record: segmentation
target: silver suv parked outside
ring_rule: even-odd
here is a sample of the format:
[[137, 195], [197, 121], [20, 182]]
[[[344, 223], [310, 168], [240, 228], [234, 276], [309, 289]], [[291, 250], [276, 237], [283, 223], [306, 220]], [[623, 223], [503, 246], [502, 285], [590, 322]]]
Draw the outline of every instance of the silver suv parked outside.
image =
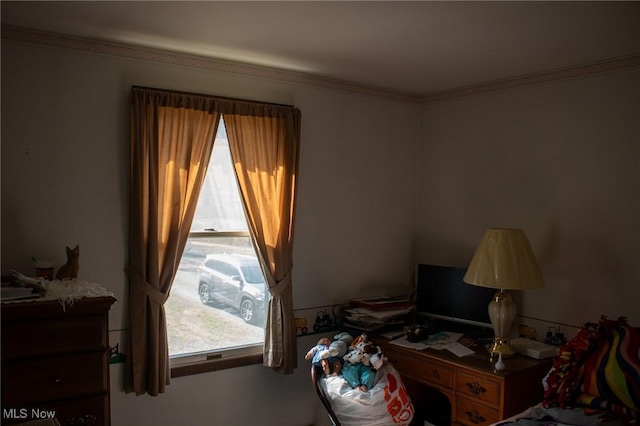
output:
[[251, 256], [235, 254], [209, 254], [198, 268], [199, 283], [198, 290], [200, 299], [204, 305], [216, 301], [238, 310], [241, 317], [246, 323], [255, 323], [265, 310], [265, 281], [262, 271], [256, 258]]

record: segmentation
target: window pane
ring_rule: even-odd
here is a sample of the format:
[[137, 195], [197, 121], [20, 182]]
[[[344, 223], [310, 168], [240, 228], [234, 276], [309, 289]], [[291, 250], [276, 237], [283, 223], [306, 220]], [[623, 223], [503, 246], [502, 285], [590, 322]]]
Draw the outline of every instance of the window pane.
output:
[[[170, 356], [174, 357], [196, 353], [222, 351], [254, 345], [262, 345], [264, 341], [264, 330], [268, 297], [264, 278], [248, 234], [246, 221], [241, 203], [223, 124], [221, 122], [205, 182], [199, 200], [191, 232], [197, 233], [190, 236], [173, 283], [170, 296], [165, 305]], [[214, 229], [220, 231], [242, 231], [231, 236], [205, 231]]]
[[227, 231], [232, 230], [248, 230], [246, 220], [242, 206], [231, 158], [228, 142], [222, 120], [216, 138], [206, 178], [202, 189], [190, 232], [201, 232], [207, 230]]

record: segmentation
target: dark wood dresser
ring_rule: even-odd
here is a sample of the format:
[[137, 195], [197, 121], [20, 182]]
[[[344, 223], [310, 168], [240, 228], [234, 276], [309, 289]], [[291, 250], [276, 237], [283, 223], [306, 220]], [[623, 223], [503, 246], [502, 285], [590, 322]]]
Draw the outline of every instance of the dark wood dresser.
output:
[[91, 425], [95, 426], [110, 425], [108, 311], [116, 299], [112, 297], [88, 297], [63, 306], [59, 301], [32, 301], [1, 304], [2, 332], [2, 425], [55, 416], [63, 426]]

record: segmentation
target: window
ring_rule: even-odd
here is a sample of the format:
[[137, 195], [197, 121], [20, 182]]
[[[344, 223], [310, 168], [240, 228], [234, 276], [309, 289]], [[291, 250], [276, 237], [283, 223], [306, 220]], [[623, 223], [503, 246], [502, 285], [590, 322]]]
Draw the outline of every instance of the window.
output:
[[209, 359], [218, 359], [233, 355], [261, 354], [265, 335], [264, 330], [269, 293], [266, 287], [264, 275], [251, 242], [234, 170], [223, 120], [221, 118], [213, 150], [188, 240], [165, 307], [170, 358], [172, 366]]
[[[131, 374], [126, 375], [125, 389], [154, 396], [164, 392], [172, 377], [261, 362], [281, 374], [292, 374], [297, 363], [292, 295], [292, 257], [300, 136], [301, 112], [296, 107], [140, 87], [132, 87], [129, 254], [127, 269], [130, 284], [129, 299], [130, 328], [129, 339], [131, 357], [129, 363]], [[188, 241], [195, 257], [203, 261], [210, 250], [197, 254], [196, 243], [208, 243], [211, 249], [224, 244], [223, 252], [242, 249], [244, 245], [231, 243], [245, 240], [244, 248], [251, 253], [246, 230], [224, 232], [236, 228], [226, 223], [216, 229], [211, 218], [224, 221], [237, 215], [213, 217], [214, 208], [228, 205], [215, 199], [205, 209], [208, 222], [205, 228], [194, 226], [202, 238], [195, 233], [189, 242], [189, 236], [208, 169], [201, 163], [211, 156], [214, 146], [212, 133], [222, 115], [236, 163], [237, 179], [252, 230], [252, 241], [260, 253], [261, 266], [268, 274], [269, 287], [277, 290], [270, 300], [265, 331], [258, 327], [258, 334], [264, 334], [262, 353], [232, 358], [227, 357], [230, 350], [258, 350], [260, 344], [236, 343], [218, 345], [223, 349], [202, 351], [201, 347], [172, 352], [175, 360], [185, 358], [174, 354], [178, 352], [208, 357], [226, 356], [219, 362], [197, 362], [174, 368], [168, 353], [169, 342], [165, 304], [171, 295], [176, 274], [192, 273], [190, 282], [197, 281], [197, 260], [178, 271], [180, 263], [175, 261], [179, 249], [182, 253]], [[219, 328], [200, 340], [209, 342], [212, 337], [234, 335], [226, 332], [226, 325], [209, 321], [204, 329]], [[187, 303], [172, 310], [181, 318], [198, 316], [195, 307]], [[171, 324], [186, 327], [188, 332], [173, 334], [182, 338], [194, 331], [191, 321]], [[225, 187], [212, 192], [222, 199]], [[192, 284], [196, 289], [198, 300], [202, 297], [197, 284]], [[225, 245], [222, 237], [231, 239]]]

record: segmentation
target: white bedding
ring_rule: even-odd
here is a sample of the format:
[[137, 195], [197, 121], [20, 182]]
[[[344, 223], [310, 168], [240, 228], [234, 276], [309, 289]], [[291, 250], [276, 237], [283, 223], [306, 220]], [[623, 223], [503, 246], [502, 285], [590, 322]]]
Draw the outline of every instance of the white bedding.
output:
[[623, 426], [625, 423], [618, 419], [607, 419], [603, 421], [598, 414], [586, 414], [582, 408], [564, 408], [554, 407], [544, 408], [541, 403], [516, 415], [493, 424], [489, 426], [604, 426]]

